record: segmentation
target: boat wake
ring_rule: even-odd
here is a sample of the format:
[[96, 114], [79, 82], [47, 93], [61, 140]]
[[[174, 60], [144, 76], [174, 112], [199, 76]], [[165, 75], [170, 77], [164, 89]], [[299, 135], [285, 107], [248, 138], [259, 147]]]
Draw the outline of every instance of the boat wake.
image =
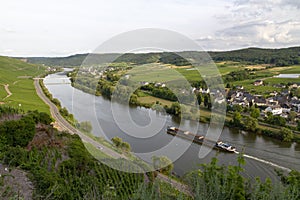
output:
[[[269, 161], [255, 157], [250, 155], [244, 154], [243, 156], [247, 158], [248, 158], [258, 161], [262, 163], [267, 164], [274, 167], [284, 170], [288, 172], [292, 171], [291, 170], [291, 169], [284, 167]], [[240, 152], [236, 151], [233, 153], [240, 154], [238, 153]]]

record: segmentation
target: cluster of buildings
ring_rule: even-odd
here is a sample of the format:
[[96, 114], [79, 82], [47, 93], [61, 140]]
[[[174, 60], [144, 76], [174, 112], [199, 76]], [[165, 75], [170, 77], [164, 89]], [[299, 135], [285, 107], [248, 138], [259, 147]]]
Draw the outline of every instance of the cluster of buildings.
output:
[[117, 67], [111, 66], [104, 67], [102, 66], [81, 66], [80, 70], [79, 71], [81, 75], [92, 75], [93, 77], [93, 78], [97, 79], [101, 78], [105, 78], [106, 76], [105, 74], [109, 72], [118, 71], [122, 69]]
[[56, 72], [57, 70], [57, 68], [55, 67], [48, 67], [45, 69], [49, 72]]
[[[274, 115], [279, 115], [287, 119], [289, 113], [292, 111], [296, 112], [300, 119], [300, 97], [290, 95], [290, 90], [293, 88], [300, 88], [300, 84], [292, 84], [288, 88], [282, 89], [281, 93], [275, 91], [269, 94], [267, 98], [261, 95], [254, 95], [248, 92], [243, 90], [242, 86], [237, 87], [235, 90], [230, 90], [227, 94], [226, 103], [231, 106], [235, 105], [239, 105], [244, 107], [248, 106], [257, 105], [261, 110], [261, 115], [266, 115], [268, 112]], [[283, 88], [281, 85], [277, 87]]]

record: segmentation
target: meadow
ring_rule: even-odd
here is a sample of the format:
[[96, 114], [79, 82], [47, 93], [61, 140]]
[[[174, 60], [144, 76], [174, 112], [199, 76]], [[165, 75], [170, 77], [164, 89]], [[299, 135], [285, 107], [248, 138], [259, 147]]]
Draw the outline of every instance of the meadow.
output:
[[[255, 94], [267, 94], [274, 91], [280, 92], [283, 88], [274, 87], [274, 85], [278, 84], [299, 83], [300, 83], [300, 78], [279, 78], [273, 77], [279, 74], [296, 74], [300, 73], [300, 68], [299, 64], [294, 66], [279, 67], [260, 69], [262, 70], [254, 71], [254, 72], [257, 77], [257, 78], [250, 80], [245, 80], [232, 82], [233, 86], [242, 85], [245, 89], [246, 90]], [[264, 81], [264, 85], [262, 86], [255, 86], [254, 87], [253, 82], [258, 79], [260, 79]]]
[[162, 104], [162, 106], [166, 106], [165, 105], [169, 107], [171, 106], [173, 102], [168, 100], [163, 99], [151, 96], [144, 96], [142, 97], [138, 97], [138, 101], [148, 104], [156, 104], [154, 103], [158, 102]]
[[201, 66], [196, 67], [188, 66], [177, 66], [169, 64], [153, 63], [140, 65], [133, 67], [130, 71], [126, 72], [131, 76], [132, 80], [139, 82], [145, 81], [148, 82], [156, 82], [171, 83], [182, 82], [183, 80], [187, 80], [193, 82], [197, 81], [202, 80], [202, 76], [210, 76], [208, 75], [214, 76], [219, 74], [224, 75], [233, 71], [241, 70], [245, 68], [241, 64], [234, 62], [229, 62], [225, 64], [216, 63], [218, 64], [208, 64]]

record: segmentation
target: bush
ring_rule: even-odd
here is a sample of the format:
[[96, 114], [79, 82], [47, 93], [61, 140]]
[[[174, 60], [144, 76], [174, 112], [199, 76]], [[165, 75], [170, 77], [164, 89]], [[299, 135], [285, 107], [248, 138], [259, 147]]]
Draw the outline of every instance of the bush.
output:
[[0, 126], [0, 134], [6, 139], [6, 143], [9, 145], [14, 146], [18, 146], [25, 147], [32, 139], [35, 133], [35, 123], [32, 117], [30, 116], [25, 116], [19, 120], [11, 121], [7, 121], [3, 122]]
[[291, 142], [293, 140], [294, 136], [293, 132], [289, 129], [287, 128], [281, 128], [281, 132], [283, 141], [287, 142]]

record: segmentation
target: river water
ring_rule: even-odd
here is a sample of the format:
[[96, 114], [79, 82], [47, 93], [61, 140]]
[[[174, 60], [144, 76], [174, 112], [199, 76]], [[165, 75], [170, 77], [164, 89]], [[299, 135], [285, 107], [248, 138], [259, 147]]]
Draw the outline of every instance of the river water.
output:
[[[195, 131], [200, 130], [206, 130], [209, 125], [181, 119], [180, 123], [169, 115], [158, 113], [150, 109], [135, 107], [114, 103], [101, 97], [85, 93], [72, 87], [64, 72], [49, 75], [45, 78], [44, 82], [50, 93], [61, 102], [62, 106], [67, 108], [74, 116], [78, 121], [90, 121], [93, 126], [93, 134], [104, 137], [108, 140], [116, 136], [120, 137], [131, 145], [132, 151], [139, 155], [143, 155], [165, 147], [165, 155], [174, 160], [174, 170], [176, 174], [182, 175], [190, 170], [199, 168], [199, 164], [210, 162], [211, 158], [217, 156], [219, 163], [225, 165], [237, 163], [237, 154], [233, 154], [212, 150], [208, 155], [203, 158], [199, 158], [199, 152], [201, 145], [188, 142], [182, 139], [166, 134], [166, 127], [169, 125], [179, 127], [185, 130]], [[258, 176], [262, 179], [269, 177], [273, 180], [278, 180], [274, 169], [293, 169], [300, 170], [300, 145], [296, 144], [284, 143], [274, 139], [224, 127], [221, 135], [220, 140], [229, 142], [237, 148], [239, 152], [244, 151], [246, 163], [244, 167], [245, 170], [244, 175], [250, 178]], [[138, 135], [130, 135], [131, 128], [134, 133], [131, 123], [137, 124]], [[173, 159], [174, 155], [181, 151], [187, 147], [187, 149], [179, 158]], [[140, 156], [149, 162], [149, 157]]]

